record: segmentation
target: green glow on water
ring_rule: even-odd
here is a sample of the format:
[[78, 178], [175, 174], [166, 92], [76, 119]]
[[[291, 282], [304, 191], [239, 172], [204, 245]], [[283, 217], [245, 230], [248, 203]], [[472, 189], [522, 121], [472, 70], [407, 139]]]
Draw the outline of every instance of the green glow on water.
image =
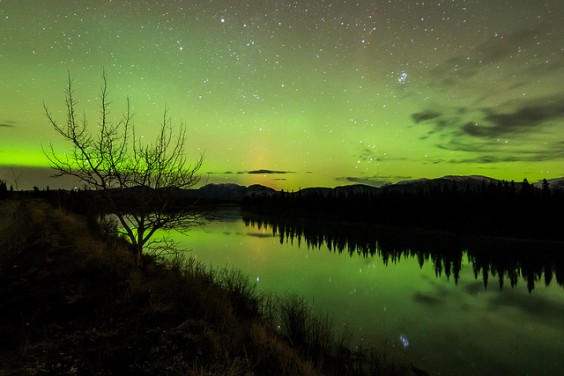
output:
[[536, 373], [557, 374], [562, 372], [561, 356], [564, 306], [563, 288], [554, 281], [547, 287], [539, 280], [530, 294], [525, 281], [520, 280], [515, 288], [510, 288], [508, 281], [502, 292], [497, 285], [497, 277], [491, 276], [487, 290], [480, 276], [475, 279], [472, 264], [464, 257], [459, 282], [455, 284], [453, 277], [436, 277], [433, 263], [429, 258], [421, 268], [415, 258], [407, 258], [384, 265], [380, 258], [334, 253], [325, 248], [309, 249], [303, 244], [281, 242], [268, 228], [245, 227], [241, 220], [211, 223], [203, 228], [190, 231], [187, 238], [176, 238], [191, 250], [190, 254], [206, 265], [241, 269], [261, 291], [269, 291], [281, 294], [299, 294], [321, 312], [330, 312], [337, 328], [350, 327], [354, 332], [355, 342], [383, 348], [408, 359], [421, 368], [446, 374], [470, 375], [486, 373], [499, 374]]

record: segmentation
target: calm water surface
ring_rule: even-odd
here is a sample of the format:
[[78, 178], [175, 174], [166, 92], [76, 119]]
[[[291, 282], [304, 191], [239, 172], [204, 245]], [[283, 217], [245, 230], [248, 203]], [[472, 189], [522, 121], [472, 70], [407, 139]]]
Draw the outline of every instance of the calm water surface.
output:
[[432, 257], [405, 255], [394, 261], [383, 262], [381, 254], [368, 255], [341, 253], [331, 250], [324, 244], [314, 248], [307, 246], [305, 239], [283, 237], [284, 241], [268, 226], [246, 225], [237, 211], [224, 213], [224, 218], [191, 231], [182, 240], [183, 245], [199, 260], [209, 265], [241, 269], [256, 284], [258, 289], [283, 294], [299, 294], [314, 305], [316, 310], [329, 313], [333, 318], [336, 327], [350, 327], [354, 332], [353, 343], [386, 348], [432, 374], [453, 375], [564, 375], [564, 287], [553, 279], [548, 286], [540, 274], [531, 293], [525, 280], [519, 278], [513, 288], [508, 278], [502, 290], [498, 286], [499, 273], [486, 272], [490, 282], [484, 288], [483, 269], [475, 275], [475, 265], [468, 254], [463, 253], [457, 283], [453, 274], [438, 270]]

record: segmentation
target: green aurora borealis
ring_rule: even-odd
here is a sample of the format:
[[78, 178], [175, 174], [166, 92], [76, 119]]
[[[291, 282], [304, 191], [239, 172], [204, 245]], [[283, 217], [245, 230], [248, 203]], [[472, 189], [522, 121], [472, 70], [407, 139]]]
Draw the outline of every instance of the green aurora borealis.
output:
[[186, 152], [195, 158], [204, 151], [203, 181], [266, 185], [289, 190], [312, 186], [335, 186], [358, 182], [375, 185], [414, 178], [477, 174], [510, 180], [564, 177], [564, 3], [558, 0], [442, 0], [426, 1], [404, 0], [325, 0], [234, 1], [224, 0], [169, 1], [67, 0], [0, 0], [0, 167], [0, 179], [7, 180], [19, 173], [21, 186], [57, 186], [57, 181], [47, 180], [38, 172], [48, 165], [40, 147], [50, 142], [64, 148], [43, 114], [43, 101], [59, 119], [64, 119], [64, 90], [68, 72], [72, 75], [80, 110], [85, 110], [90, 124], [95, 127], [98, 114], [96, 103], [102, 69], [106, 70], [113, 105], [111, 114], [117, 117], [125, 108], [126, 96], [131, 99], [137, 128], [149, 138], [160, 123], [165, 106], [174, 122], [187, 124], [190, 149]]

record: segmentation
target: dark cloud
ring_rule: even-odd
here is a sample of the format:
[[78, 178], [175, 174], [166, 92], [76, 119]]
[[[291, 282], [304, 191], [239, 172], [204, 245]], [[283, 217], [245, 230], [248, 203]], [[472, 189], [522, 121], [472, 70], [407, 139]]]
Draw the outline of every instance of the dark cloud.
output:
[[374, 148], [368, 147], [364, 147], [360, 150], [359, 154], [355, 156], [358, 160], [368, 162], [392, 161], [399, 161], [406, 160], [406, 158], [400, 157], [390, 157], [386, 155], [384, 156], [379, 156], [377, 152]]
[[469, 163], [475, 163], [486, 164], [506, 162], [534, 162], [560, 160], [564, 160], [564, 141], [558, 141], [547, 144], [540, 148], [534, 149], [533, 146], [528, 147], [520, 147], [517, 149], [510, 149], [500, 148], [500, 144], [496, 141], [486, 142], [470, 142], [473, 140], [468, 140], [464, 142], [460, 139], [456, 140], [452, 140], [449, 144], [439, 144], [438, 147], [445, 150], [468, 152], [477, 155], [466, 158], [461, 158], [439, 161], [442, 163], [460, 164]]
[[419, 139], [427, 141], [436, 140], [436, 147], [445, 150], [471, 153], [472, 157], [441, 160], [436, 163], [478, 163], [485, 164], [522, 161], [529, 162], [560, 160], [564, 159], [564, 141], [553, 140], [547, 143], [540, 143], [538, 136], [549, 133], [556, 123], [564, 121], [564, 94], [555, 96], [508, 102], [498, 107], [475, 108], [442, 108], [438, 111], [428, 109], [412, 114], [413, 121], [428, 132]]
[[242, 171], [234, 172], [230, 171], [222, 172], [208, 172], [209, 175], [229, 175], [236, 174], [240, 175], [247, 174], [291, 174], [295, 172], [289, 171], [282, 171], [274, 170], [262, 169], [258, 169], [260, 170]]
[[551, 98], [546, 98], [530, 102], [526, 102], [509, 112], [497, 112], [493, 109], [485, 109], [483, 118], [478, 121], [464, 124], [461, 129], [462, 132], [471, 136], [489, 138], [495, 138], [536, 131], [541, 127], [550, 123], [555, 120], [564, 119], [564, 97], [555, 97]]
[[556, 100], [520, 108], [513, 112], [500, 114], [491, 113], [486, 116], [485, 120], [493, 123], [495, 127], [504, 128], [513, 127], [521, 128], [525, 127], [528, 128], [537, 126], [557, 119], [564, 118], [564, 98], [558, 98]]
[[502, 156], [485, 155], [469, 158], [452, 159], [443, 162], [451, 164], [465, 164], [469, 163], [478, 164], [485, 164], [505, 162], [512, 162], [516, 161], [514, 157], [510, 156]]
[[15, 127], [16, 123], [15, 121], [5, 121], [1, 123], [0, 122], [0, 127], [8, 128], [12, 128]]
[[468, 108], [455, 108], [442, 111], [425, 110], [410, 115], [416, 124], [422, 124], [428, 128], [427, 135], [421, 139], [428, 139], [430, 135], [438, 133], [444, 137], [456, 139], [462, 136], [469, 136], [481, 139], [494, 139], [536, 132], [541, 132], [544, 127], [553, 125], [553, 121], [564, 120], [564, 95], [537, 98], [516, 103], [508, 103], [502, 106], [505, 110], [497, 108], [483, 108], [472, 110]]
[[564, 159], [564, 149], [562, 149], [563, 145], [559, 148], [553, 145], [544, 150], [538, 151], [525, 150], [512, 153], [504, 152], [493, 152], [475, 157], [467, 158], [454, 159], [446, 161], [448, 163], [455, 164], [476, 163], [485, 164], [507, 162], [536, 162], [556, 160], [560, 160]]
[[442, 114], [439, 112], [431, 110], [426, 111], [412, 114], [411, 116], [414, 122], [418, 123], [439, 118]]
[[289, 174], [294, 172], [288, 171], [269, 170], [267, 169], [260, 169], [258, 170], [254, 170], [243, 172], [239, 172], [239, 174]]
[[487, 303], [488, 310], [495, 311], [509, 308], [513, 310], [519, 311], [528, 316], [539, 316], [544, 321], [552, 322], [560, 324], [563, 316], [564, 316], [564, 308], [558, 301], [549, 299], [541, 295], [535, 294], [524, 295], [520, 294], [493, 294]]
[[444, 301], [438, 297], [423, 293], [419, 292], [416, 292], [413, 296], [412, 298], [415, 302], [424, 304], [429, 305], [435, 305], [439, 304], [444, 303]]
[[431, 110], [427, 110], [420, 112], [414, 113], [410, 116], [416, 124], [426, 127], [428, 133], [424, 136], [420, 137], [421, 140], [427, 140], [431, 135], [438, 134], [442, 136], [452, 136], [459, 131], [460, 125], [463, 121], [463, 115], [469, 110], [465, 109], [449, 109], [442, 112]]
[[224, 172], [217, 172], [211, 171], [206, 173], [209, 175], [229, 175], [234, 173], [230, 171]]
[[357, 157], [359, 160], [366, 161], [373, 160], [373, 158], [376, 158], [376, 155], [374, 150], [370, 148], [363, 148]]
[[269, 238], [273, 237], [273, 235], [269, 233], [255, 233], [247, 232], [246, 235], [250, 237], [263, 238]]

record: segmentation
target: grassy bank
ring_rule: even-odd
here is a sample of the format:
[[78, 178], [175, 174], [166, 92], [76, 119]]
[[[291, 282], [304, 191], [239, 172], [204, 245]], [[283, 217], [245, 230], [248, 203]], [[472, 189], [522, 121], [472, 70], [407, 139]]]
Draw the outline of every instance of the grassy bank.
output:
[[143, 271], [135, 269], [128, 246], [122, 240], [92, 232], [81, 219], [69, 213], [57, 210], [40, 201], [0, 201], [0, 365], [0, 375], [31, 375], [54, 374], [87, 375], [277, 375], [410, 374], [414, 370], [373, 352], [352, 351], [345, 338], [336, 338], [328, 317], [318, 316], [298, 297], [282, 298], [257, 294], [245, 275], [233, 270], [212, 270], [190, 259], [175, 258], [164, 263], [149, 259]]

